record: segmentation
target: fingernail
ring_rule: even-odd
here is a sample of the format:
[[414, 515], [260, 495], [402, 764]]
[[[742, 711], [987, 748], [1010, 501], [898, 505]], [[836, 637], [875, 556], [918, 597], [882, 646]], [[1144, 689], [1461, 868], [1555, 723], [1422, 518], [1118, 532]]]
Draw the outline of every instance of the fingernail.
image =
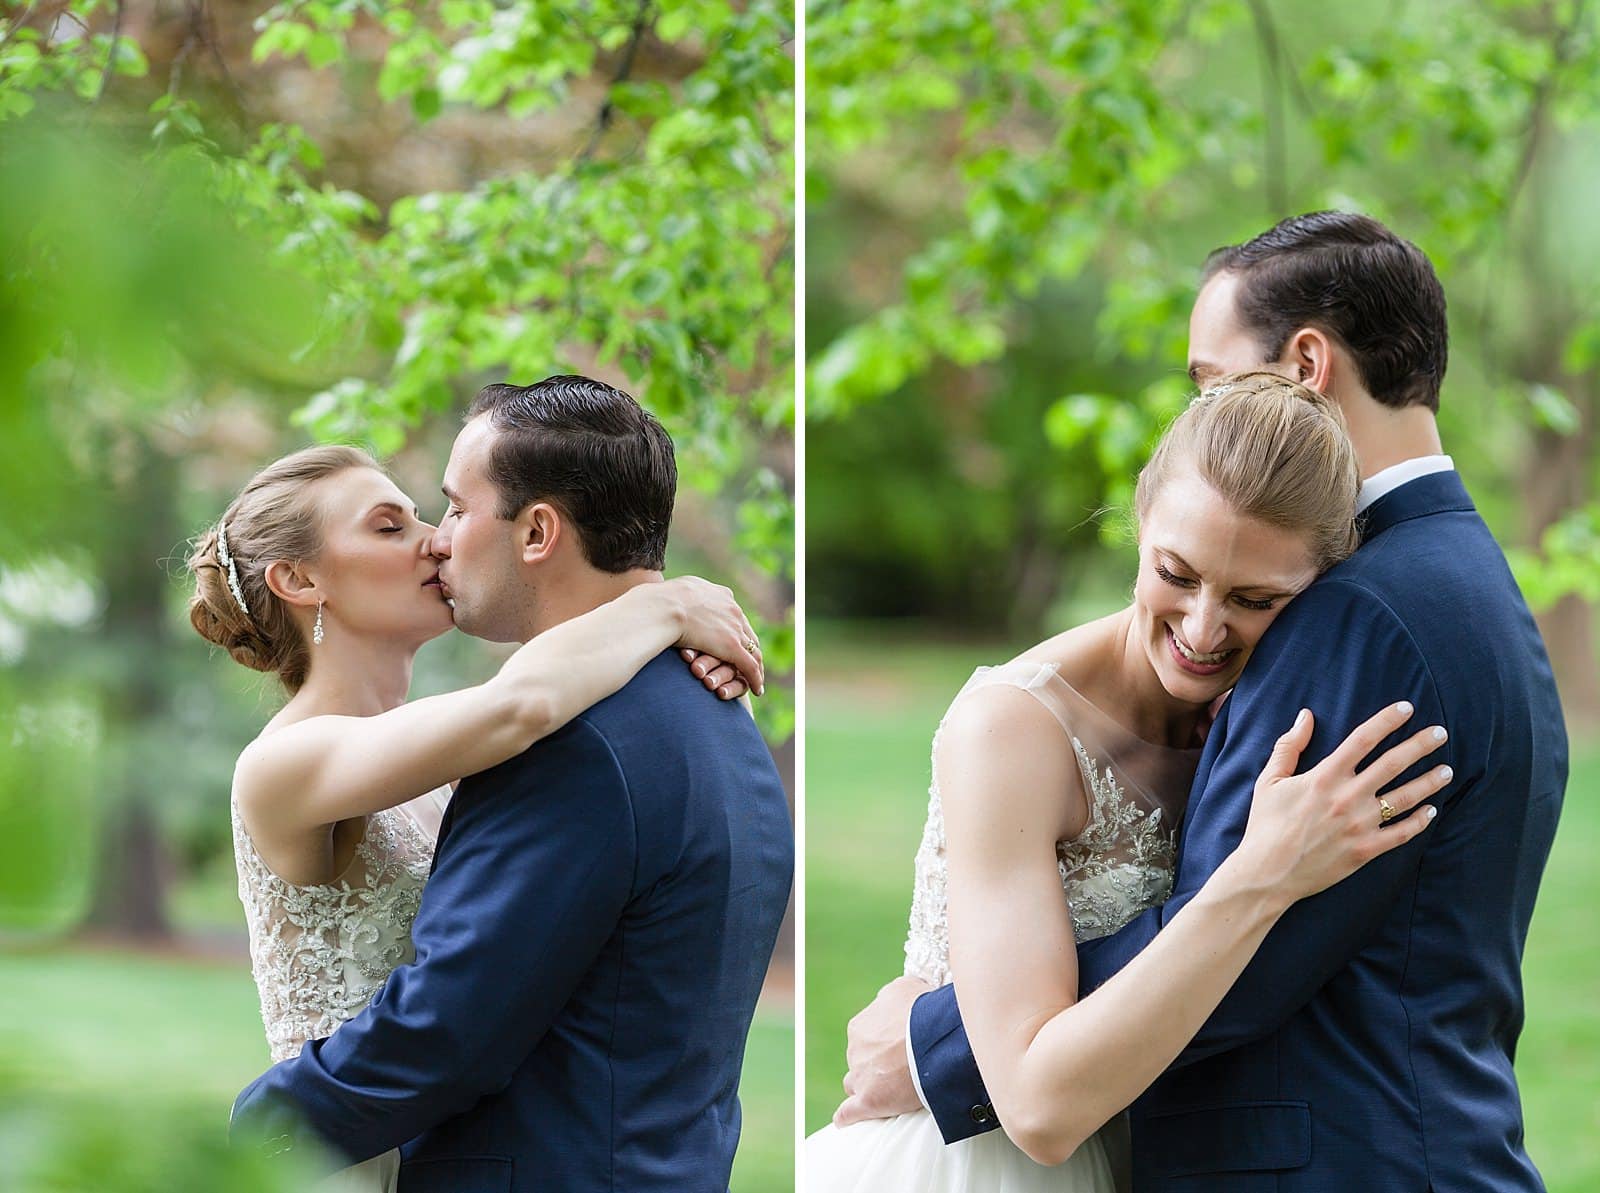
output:
[[1437, 816], [1437, 808], [1431, 805], [1426, 807], [1425, 815], [1427, 820], [1431, 821]]
[[1441, 766], [1438, 770], [1438, 777], [1443, 781], [1448, 782], [1453, 776], [1453, 771], [1451, 767], [1447, 766]]
[[1414, 712], [1413, 705], [1409, 702], [1401, 701], [1394, 706], [1396, 712], [1403, 716], [1409, 716]]
[[1448, 737], [1447, 732], [1442, 726], [1437, 726], [1432, 729], [1432, 736], [1435, 741], [1442, 742]]
[[1304, 722], [1309, 713], [1308, 709], [1302, 708], [1298, 714], [1295, 723], [1296, 728], [1300, 727]]

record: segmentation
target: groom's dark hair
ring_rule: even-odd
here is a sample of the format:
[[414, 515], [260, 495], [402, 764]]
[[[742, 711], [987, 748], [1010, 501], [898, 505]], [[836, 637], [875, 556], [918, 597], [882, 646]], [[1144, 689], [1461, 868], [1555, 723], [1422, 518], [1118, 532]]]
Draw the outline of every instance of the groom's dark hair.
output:
[[1333, 336], [1350, 352], [1368, 392], [1380, 403], [1394, 407], [1422, 405], [1436, 412], [1447, 361], [1448, 333], [1444, 292], [1430, 261], [1418, 248], [1370, 217], [1346, 212], [1323, 211], [1290, 217], [1248, 242], [1214, 250], [1204, 264], [1203, 281], [1223, 271], [1240, 276], [1235, 305], [1241, 321], [1256, 332], [1268, 361], [1278, 359], [1291, 334], [1310, 325]]
[[673, 444], [659, 421], [622, 390], [584, 376], [558, 374], [528, 386], [495, 383], [482, 388], [469, 409], [467, 420], [486, 415], [496, 434], [490, 450], [489, 478], [500, 493], [500, 517], [513, 518], [534, 501], [549, 501], [574, 525], [585, 559], [596, 569], [614, 574], [636, 569], [663, 570], [677, 480]]

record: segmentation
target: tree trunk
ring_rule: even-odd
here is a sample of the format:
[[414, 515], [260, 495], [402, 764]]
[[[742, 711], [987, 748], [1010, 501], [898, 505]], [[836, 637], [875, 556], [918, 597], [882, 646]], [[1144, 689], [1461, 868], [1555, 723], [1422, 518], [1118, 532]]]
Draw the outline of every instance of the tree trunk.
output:
[[[1544, 429], [1536, 433], [1524, 470], [1522, 488], [1529, 541], [1536, 546], [1545, 530], [1558, 519], [1592, 500], [1591, 465], [1597, 442], [1597, 414], [1600, 410], [1594, 379], [1565, 377], [1559, 380], [1561, 390], [1572, 398], [1580, 413], [1579, 429], [1568, 436]], [[1569, 596], [1535, 616], [1550, 656], [1567, 719], [1570, 725], [1589, 727], [1600, 725], [1600, 668], [1597, 663], [1593, 605], [1577, 596]]]
[[181, 537], [176, 530], [177, 472], [175, 459], [155, 448], [143, 434], [134, 433], [116, 447], [111, 518], [119, 511], [137, 511], [137, 516], [117, 518], [102, 555], [102, 575], [107, 597], [103, 643], [114, 655], [103, 694], [108, 768], [102, 780], [106, 822], [101, 836], [93, 902], [85, 927], [90, 932], [150, 940], [168, 940], [173, 933], [165, 905], [173, 873], [157, 813], [163, 785], [161, 765], [182, 765], [181, 759], [163, 759], [160, 743], [171, 735], [170, 676], [166, 661], [172, 648], [165, 609], [167, 574], [163, 566]]

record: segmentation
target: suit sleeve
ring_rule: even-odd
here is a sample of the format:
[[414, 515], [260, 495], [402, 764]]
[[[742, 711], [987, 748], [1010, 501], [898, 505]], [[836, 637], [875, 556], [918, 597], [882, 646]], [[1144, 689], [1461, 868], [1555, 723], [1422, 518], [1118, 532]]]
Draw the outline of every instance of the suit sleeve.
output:
[[412, 930], [417, 960], [394, 971], [369, 1007], [326, 1039], [310, 1042], [297, 1058], [277, 1064], [242, 1093], [234, 1109], [234, 1131], [273, 1136], [276, 1151], [288, 1150], [308, 1124], [320, 1139], [354, 1161], [377, 1155], [468, 1109], [481, 1097], [503, 1089], [552, 1023], [613, 932], [629, 897], [636, 851], [632, 809], [623, 775], [603, 735], [580, 718], [512, 761], [465, 781]]
[[[1418, 709], [1409, 724], [1382, 744], [1377, 754], [1429, 724], [1448, 724], [1429, 669], [1401, 620], [1369, 590], [1348, 581], [1324, 580], [1296, 599], [1263, 639], [1228, 703], [1226, 731], [1201, 787], [1191, 793], [1173, 896], [1161, 907], [1147, 910], [1113, 935], [1078, 947], [1081, 997], [1121, 970], [1193, 896], [1242, 839], [1256, 782], [1275, 744], [1303, 706], [1316, 715], [1315, 733], [1298, 769], [1304, 772], [1326, 757], [1353, 729], [1389, 703], [1409, 699]], [[1175, 1063], [1178, 1067], [1272, 1034], [1369, 941], [1406, 891], [1429, 834], [1402, 848], [1388, 852], [1332, 888], [1294, 905], [1272, 930], [1243, 974]], [[919, 998], [911, 1020], [911, 1043], [926, 1098], [947, 1143], [993, 1126], [963, 1122], [967, 1107], [985, 1102], [950, 986]], [[1396, 779], [1397, 786], [1452, 758], [1450, 743]], [[1450, 786], [1437, 798], [1443, 817], [1457, 788]]]
[[[1320, 583], [1290, 606], [1302, 615], [1272, 642], [1256, 678], [1234, 690], [1228, 735], [1193, 806], [1201, 810], [1189, 827], [1172, 899], [1155, 912], [1163, 925], [1185, 905], [1243, 838], [1255, 782], [1280, 734], [1288, 729], [1300, 707], [1310, 707], [1316, 716], [1315, 733], [1298, 769], [1303, 772], [1322, 760], [1364, 721], [1390, 703], [1407, 699], [1417, 708], [1412, 720], [1378, 747], [1374, 757], [1428, 725], [1450, 726], [1432, 675], [1416, 643], [1400, 619], [1371, 592], [1350, 582]], [[1291, 907], [1269, 934], [1241, 977], [1174, 1064], [1179, 1067], [1269, 1036], [1310, 1001], [1319, 989], [1376, 937], [1385, 921], [1408, 900], [1424, 849], [1446, 829], [1448, 813], [1464, 782], [1460, 775], [1431, 801], [1440, 808], [1440, 822], [1425, 835], [1372, 861], [1340, 883]], [[1393, 788], [1438, 765], [1454, 765], [1455, 744], [1451, 741], [1401, 775]], [[1095, 978], [1108, 977], [1097, 961]]]

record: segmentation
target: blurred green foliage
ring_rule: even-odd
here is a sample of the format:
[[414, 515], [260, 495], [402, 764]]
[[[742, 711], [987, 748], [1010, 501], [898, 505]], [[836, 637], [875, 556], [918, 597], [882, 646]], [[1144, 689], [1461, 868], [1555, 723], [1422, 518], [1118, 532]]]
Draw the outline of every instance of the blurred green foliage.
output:
[[[483, 380], [585, 370], [594, 361], [620, 372], [675, 435], [683, 480], [722, 508], [733, 550], [782, 587], [792, 582], [793, 284], [793, 16], [783, 4], [687, 3], [664, 13], [648, 2], [376, 4], [366, 0], [277, 4], [254, 21], [251, 79], [233, 77], [204, 7], [191, 6], [181, 48], [172, 51], [174, 28], [134, 22], [104, 0], [74, 0], [47, 13], [6, 5], [0, 39], [0, 457], [0, 505], [30, 511], [0, 527], [0, 561], [15, 563], [64, 538], [79, 539], [92, 519], [72, 518], [106, 471], [118, 431], [233, 388], [282, 406], [317, 439], [360, 440], [389, 455], [424, 418], [453, 410]], [[541, 163], [507, 160], [459, 190], [421, 188], [376, 199], [336, 180], [324, 148], [304, 126], [255, 110], [271, 83], [326, 73], [344, 109], [376, 119], [404, 104], [414, 125], [567, 113], [575, 148]], [[763, 639], [772, 672], [793, 669], [791, 619], [768, 611]], [[782, 694], [761, 706], [770, 737], [787, 737], [793, 712]]]
[[[579, 370], [625, 381], [673, 432], [684, 486], [671, 562], [733, 583], [760, 628], [772, 687], [756, 709], [775, 744], [792, 734], [793, 604], [793, 16], [783, 5], [593, 3], [285, 3], [253, 14], [192, 1], [146, 9], [93, 0], [48, 5], [0, 4], [0, 876], [0, 930], [38, 934], [78, 926], [161, 937], [170, 930], [163, 898], [171, 882], [229, 852], [227, 818], [216, 813], [236, 754], [276, 699], [270, 684], [207, 656], [182, 622], [184, 542], [259, 464], [312, 438], [363, 441], [386, 456], [426, 507], [464, 400], [483, 382]], [[423, 694], [479, 679], [496, 655], [452, 638], [425, 651], [415, 678]]]
[[1205, 252], [1250, 237], [1290, 213], [1328, 207], [1365, 210], [1416, 242], [1435, 262], [1450, 298], [1454, 349], [1441, 418], [1446, 441], [1492, 526], [1515, 545], [1519, 578], [1542, 607], [1600, 585], [1600, 554], [1592, 550], [1600, 417], [1600, 233], [1586, 199], [1600, 184], [1600, 14], [1580, 0], [1446, 0], [1428, 5], [1314, 4], [1310, 0], [1000, 1], [956, 6], [928, 0], [841, 4], [818, 0], [807, 7], [808, 571], [812, 610], [841, 615], [920, 613], [969, 624], [1042, 628], [1050, 610], [1126, 550], [1123, 520], [1098, 514], [1123, 504], [1152, 439], [1183, 398], [1187, 315]]

